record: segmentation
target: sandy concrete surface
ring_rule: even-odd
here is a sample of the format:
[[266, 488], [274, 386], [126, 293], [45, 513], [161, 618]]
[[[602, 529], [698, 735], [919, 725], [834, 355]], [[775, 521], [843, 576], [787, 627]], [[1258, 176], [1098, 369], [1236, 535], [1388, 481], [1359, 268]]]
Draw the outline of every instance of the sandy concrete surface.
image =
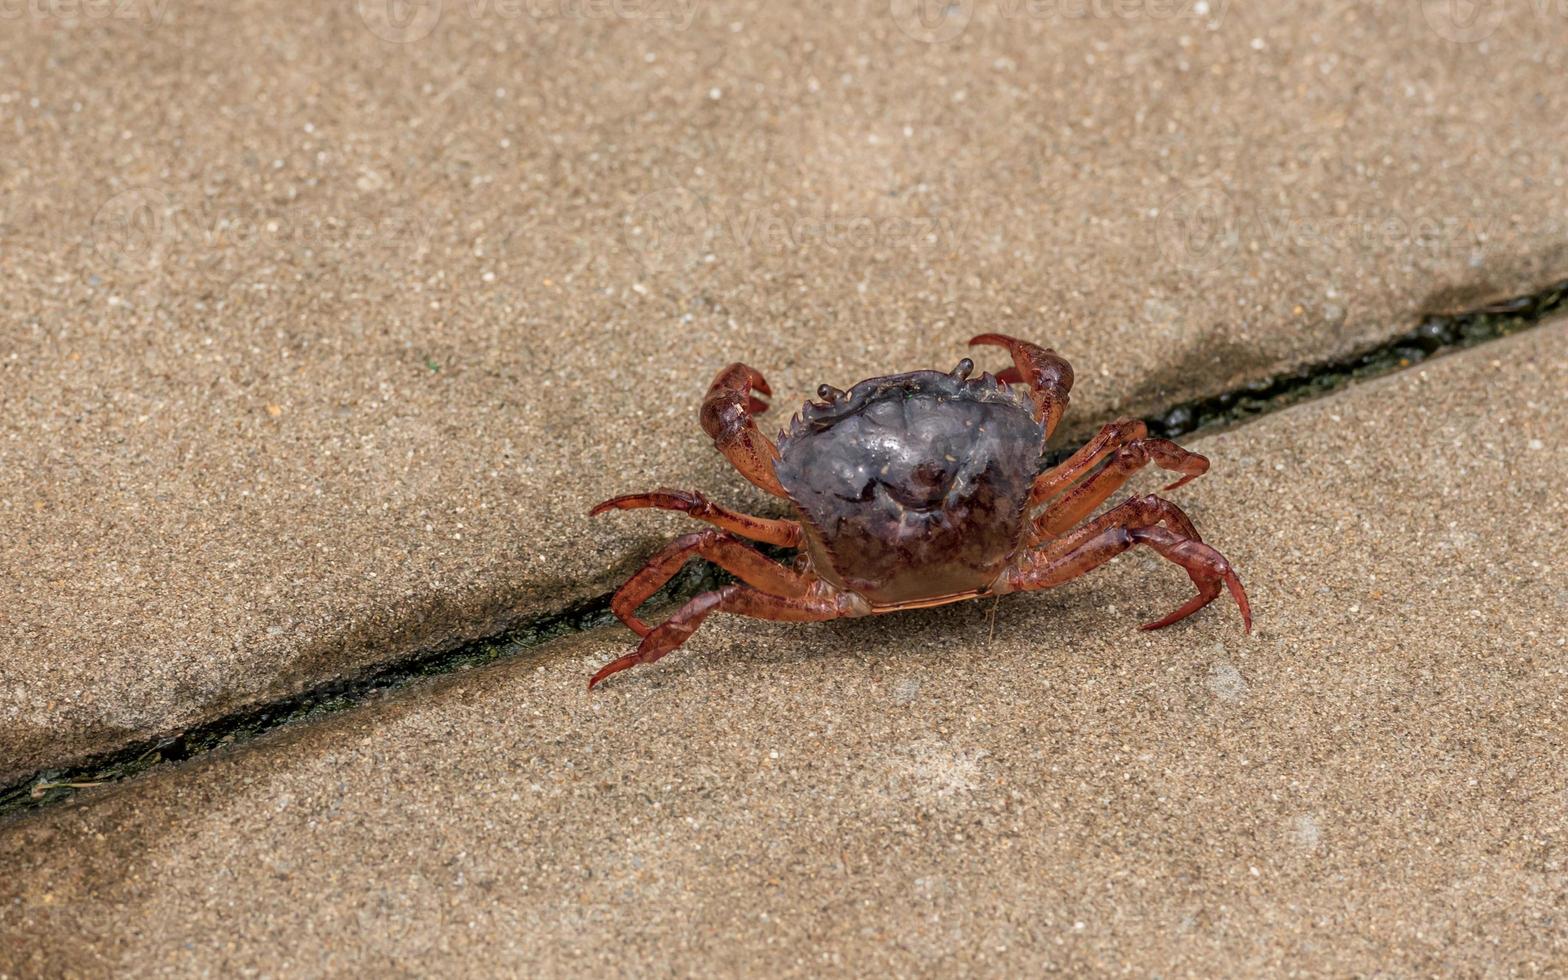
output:
[[1568, 322], [1366, 385], [1198, 443], [1215, 468], [1180, 494], [1201, 529], [1242, 570], [1258, 619], [1250, 639], [1223, 600], [1187, 624], [1151, 635], [1133, 627], [1187, 596], [1179, 571], [1136, 555], [1060, 591], [883, 618], [813, 626], [759, 625], [716, 616], [681, 652], [585, 695], [584, 676], [628, 643], [625, 630], [583, 634], [529, 661], [500, 664], [38, 815], [0, 833], [0, 975], [454, 975], [1038, 975], [1042, 970], [1147, 975], [1559, 975], [1568, 965], [1568, 746], [1568, 604], [1564, 568]]
[[696, 400], [717, 366], [740, 357], [766, 369], [786, 405], [820, 383], [955, 361], [963, 337], [993, 327], [1053, 342], [1079, 369], [1076, 424], [1222, 387], [1407, 327], [1417, 311], [1535, 287], [1565, 273], [1568, 28], [1550, 5], [1521, 5], [1471, 37], [1417, 4], [1334, 3], [1285, 13], [1272, 4], [1207, 3], [1173, 16], [1122, 4], [1114, 18], [1062, 17], [1052, 5], [955, 4], [944, 21], [920, 22], [903, 1], [837, 4], [831, 12], [764, 3], [253, 3], [10, 4], [0, 36], [0, 265], [7, 288], [0, 309], [0, 512], [9, 530], [0, 563], [0, 779], [185, 724], [602, 590], [618, 564], [674, 525], [621, 517], [590, 524], [583, 511], [596, 498], [653, 484], [699, 485], [743, 506], [758, 502], [710, 451], [695, 424]]

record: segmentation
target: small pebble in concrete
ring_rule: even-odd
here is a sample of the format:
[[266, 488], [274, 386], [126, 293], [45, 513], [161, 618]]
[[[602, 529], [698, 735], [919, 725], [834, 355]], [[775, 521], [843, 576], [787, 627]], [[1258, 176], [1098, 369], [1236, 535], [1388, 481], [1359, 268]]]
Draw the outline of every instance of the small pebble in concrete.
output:
[[972, 749], [957, 750], [935, 739], [928, 739], [915, 744], [911, 750], [913, 758], [905, 761], [900, 768], [905, 776], [909, 778], [917, 795], [931, 802], [947, 800], [975, 792], [980, 782], [982, 761], [988, 755], [987, 751]]
[[1321, 838], [1321, 828], [1316, 816], [1312, 814], [1301, 814], [1294, 819], [1292, 830], [1296, 843], [1306, 850], [1316, 850]]
[[1248, 686], [1239, 671], [1231, 664], [1216, 664], [1211, 667], [1209, 676], [1205, 683], [1210, 692], [1223, 701], [1237, 701], [1246, 695]]

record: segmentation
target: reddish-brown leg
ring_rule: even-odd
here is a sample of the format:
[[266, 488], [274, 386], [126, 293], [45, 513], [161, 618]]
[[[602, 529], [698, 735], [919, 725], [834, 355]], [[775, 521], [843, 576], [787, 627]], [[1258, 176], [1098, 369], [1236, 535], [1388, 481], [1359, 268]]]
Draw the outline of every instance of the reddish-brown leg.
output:
[[590, 512], [591, 517], [613, 510], [654, 508], [678, 511], [749, 539], [787, 547], [798, 546], [802, 532], [799, 524], [794, 520], [765, 518], [737, 512], [711, 502], [699, 491], [687, 491], [662, 488], [651, 492], [619, 496], [598, 504]]
[[777, 447], [756, 426], [752, 416], [766, 410], [767, 404], [752, 392], [771, 395], [771, 390], [761, 374], [743, 363], [734, 363], [719, 372], [705, 397], [700, 416], [702, 426], [714, 441], [715, 446], [745, 478], [760, 488], [780, 497], [787, 497], [774, 472], [774, 464], [778, 457]]
[[1038, 476], [1031, 490], [1030, 507], [1035, 506], [1049, 499], [1089, 474], [1099, 463], [1122, 445], [1147, 436], [1147, 427], [1141, 420], [1120, 419], [1105, 425], [1092, 439], [1059, 465]]
[[1182, 474], [1181, 478], [1165, 487], [1166, 491], [1174, 489], [1205, 473], [1210, 466], [1206, 457], [1188, 451], [1167, 440], [1138, 438], [1120, 446], [1106, 465], [1083, 482], [1071, 487], [1033, 521], [1033, 540], [1038, 541], [1057, 536], [1076, 525], [1095, 510], [1135, 473], [1151, 462], [1165, 470]]
[[1039, 553], [1049, 552], [1053, 556], [1064, 554], [1083, 544], [1105, 530], [1114, 527], [1150, 527], [1162, 524], [1180, 536], [1196, 541], [1202, 540], [1190, 518], [1173, 502], [1153, 493], [1124, 501], [1104, 514], [1047, 544]]
[[703, 593], [690, 600], [662, 624], [645, 635], [636, 650], [605, 665], [588, 682], [589, 690], [610, 675], [639, 664], [652, 663], [684, 643], [707, 616], [715, 612], [724, 612], [765, 620], [809, 622], [862, 615], [867, 611], [863, 603], [851, 594], [838, 592], [819, 580], [813, 584], [808, 594], [791, 597], [773, 595], [742, 585], [729, 585], [717, 590]]
[[1153, 495], [1126, 502], [1073, 533], [1023, 557], [1004, 577], [1005, 591], [1048, 589], [1087, 573], [1136, 544], [1147, 545], [1167, 559], [1185, 568], [1200, 593], [1165, 617], [1143, 625], [1142, 629], [1158, 629], [1176, 622], [1203, 608], [1227, 587], [1237, 603], [1247, 631], [1251, 629], [1250, 605], [1238, 576], [1219, 552], [1198, 539], [1189, 519], [1173, 504]]
[[695, 557], [705, 558], [749, 584], [773, 594], [789, 597], [803, 595], [817, 579], [813, 576], [778, 564], [722, 531], [710, 529], [691, 533], [675, 539], [618, 589], [611, 601], [611, 609], [619, 619], [640, 636], [646, 635], [653, 629], [634, 615], [637, 609], [675, 575], [688, 560]]
[[1047, 440], [1053, 433], [1068, 405], [1069, 393], [1073, 383], [1073, 372], [1068, 362], [1053, 351], [1006, 335], [989, 333], [975, 336], [969, 341], [969, 345], [991, 345], [1006, 348], [1014, 359], [1014, 366], [998, 375], [999, 380], [1026, 383], [1036, 407], [1037, 418], [1044, 424]]

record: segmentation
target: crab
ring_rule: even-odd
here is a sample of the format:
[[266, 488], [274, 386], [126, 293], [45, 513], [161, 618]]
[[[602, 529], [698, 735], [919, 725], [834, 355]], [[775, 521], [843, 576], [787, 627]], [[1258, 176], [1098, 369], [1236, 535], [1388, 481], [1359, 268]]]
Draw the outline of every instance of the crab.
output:
[[[1187, 618], [1229, 589], [1249, 633], [1252, 615], [1244, 588], [1226, 558], [1201, 539], [1189, 517], [1172, 502], [1153, 494], [1130, 499], [1085, 522], [1134, 472], [1151, 463], [1178, 476], [1166, 493], [1207, 472], [1210, 461], [1165, 439], [1149, 438], [1145, 423], [1127, 418], [1112, 422], [1060, 465], [1039, 473], [1040, 455], [1067, 408], [1074, 372], [1055, 351], [1008, 336], [987, 332], [968, 343], [1006, 348], [1014, 364], [998, 374], [972, 378], [974, 362], [964, 357], [952, 372], [929, 370], [872, 378], [843, 391], [822, 384], [774, 443], [759, 430], [753, 417], [766, 410], [771, 390], [760, 372], [739, 362], [720, 370], [702, 404], [700, 422], [719, 452], [753, 485], [788, 502], [793, 517], [771, 518], [740, 513], [713, 502], [700, 492], [668, 489], [614, 497], [589, 512], [651, 508], [678, 511], [714, 526], [677, 538], [645, 564], [611, 597], [612, 612], [641, 638], [635, 650], [603, 666], [588, 682], [589, 689], [622, 670], [656, 661], [684, 643], [710, 614], [723, 612], [764, 620], [807, 622], [879, 614], [1056, 586], [1085, 574], [1135, 545], [1145, 546], [1187, 571], [1198, 593], [1171, 613], [1140, 627], [1155, 630]], [[691, 559], [701, 557], [729, 572], [738, 582], [693, 596], [656, 627], [638, 618], [636, 611]], [[769, 558], [742, 539], [799, 550], [788, 566]]]

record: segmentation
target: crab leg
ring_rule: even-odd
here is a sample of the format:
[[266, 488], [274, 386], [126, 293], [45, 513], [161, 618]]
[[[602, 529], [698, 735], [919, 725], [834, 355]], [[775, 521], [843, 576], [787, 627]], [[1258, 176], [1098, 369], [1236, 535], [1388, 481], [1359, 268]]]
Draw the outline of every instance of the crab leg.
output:
[[1023, 557], [1004, 577], [999, 591], [1048, 589], [1089, 572], [1137, 544], [1147, 545], [1169, 560], [1185, 568], [1200, 593], [1168, 615], [1140, 627], [1149, 631], [1173, 624], [1209, 604], [1227, 587], [1239, 606], [1246, 631], [1251, 629], [1250, 606], [1240, 580], [1221, 553], [1197, 539], [1189, 519], [1172, 503], [1151, 495], [1122, 504], [1066, 537]]
[[969, 346], [990, 345], [1007, 348], [1014, 361], [1014, 365], [997, 376], [1002, 381], [1027, 384], [1036, 407], [1037, 418], [1045, 425], [1045, 438], [1050, 439], [1068, 405], [1069, 393], [1073, 383], [1073, 372], [1068, 362], [1053, 351], [1006, 335], [987, 333], [970, 338]]
[[1058, 555], [1071, 551], [1110, 527], [1150, 527], [1162, 524], [1180, 536], [1201, 542], [1201, 537], [1187, 514], [1175, 503], [1154, 493], [1124, 501], [1094, 520], [1075, 529], [1044, 546], [1043, 550]]
[[618, 496], [600, 503], [589, 512], [591, 517], [613, 510], [625, 510], [641, 508], [654, 508], [684, 512], [688, 515], [749, 539], [786, 547], [794, 547], [799, 543], [802, 532], [799, 524], [793, 520], [766, 518], [737, 512], [711, 502], [699, 491], [687, 491], [662, 488], [650, 492]]
[[[1182, 474], [1181, 478], [1164, 487], [1166, 491], [1174, 489], [1205, 473], [1210, 465], [1206, 457], [1186, 450], [1167, 440], [1134, 438], [1117, 449], [1107, 464], [1083, 482], [1071, 487], [1033, 521], [1033, 538], [1037, 541], [1056, 536], [1071, 528], [1094, 511], [1135, 473], [1151, 462], [1163, 469]], [[1135, 423], [1137, 430], [1143, 430], [1143, 422]]]
[[744, 543], [719, 530], [709, 529], [688, 534], [674, 540], [622, 585], [612, 598], [611, 609], [620, 620], [642, 637], [653, 629], [635, 615], [638, 608], [676, 574], [687, 561], [694, 557], [705, 558], [751, 585], [779, 596], [790, 597], [803, 595], [817, 579], [813, 576], [788, 568], [767, 558]]
[[611, 675], [636, 665], [654, 662], [684, 643], [708, 615], [719, 611], [765, 620], [808, 622], [862, 615], [866, 612], [863, 602], [858, 603], [852, 594], [835, 591], [825, 583], [817, 581], [808, 594], [790, 597], [774, 595], [742, 585], [730, 585], [695, 596], [661, 625], [644, 635], [636, 650], [605, 665], [588, 682], [589, 689]]
[[757, 427], [752, 416], [766, 410], [768, 404], [757, 397], [752, 391], [771, 396], [771, 390], [760, 372], [742, 363], [735, 363], [721, 370], [710, 387], [701, 409], [700, 420], [703, 428], [714, 441], [715, 446], [745, 478], [760, 488], [780, 497], [787, 497], [774, 472], [774, 463], [779, 457], [777, 448]]
[[[1131, 443], [1147, 439], [1147, 427], [1141, 420], [1121, 419], [1107, 424], [1087, 443], [1064, 462], [1039, 476], [1031, 490], [1030, 506], [1038, 505], [1073, 485], [1089, 473], [1110, 454]], [[1168, 491], [1183, 485], [1207, 470], [1207, 460], [1200, 466], [1188, 459], [1188, 468], [1178, 468], [1184, 477], [1163, 489]], [[1192, 458], [1204, 459], [1196, 454], [1186, 453]]]
[[1141, 420], [1119, 419], [1103, 426], [1097, 434], [1062, 463], [1038, 476], [1031, 490], [1030, 507], [1038, 505], [1084, 477], [1107, 456], [1128, 442], [1147, 436], [1147, 427]]

